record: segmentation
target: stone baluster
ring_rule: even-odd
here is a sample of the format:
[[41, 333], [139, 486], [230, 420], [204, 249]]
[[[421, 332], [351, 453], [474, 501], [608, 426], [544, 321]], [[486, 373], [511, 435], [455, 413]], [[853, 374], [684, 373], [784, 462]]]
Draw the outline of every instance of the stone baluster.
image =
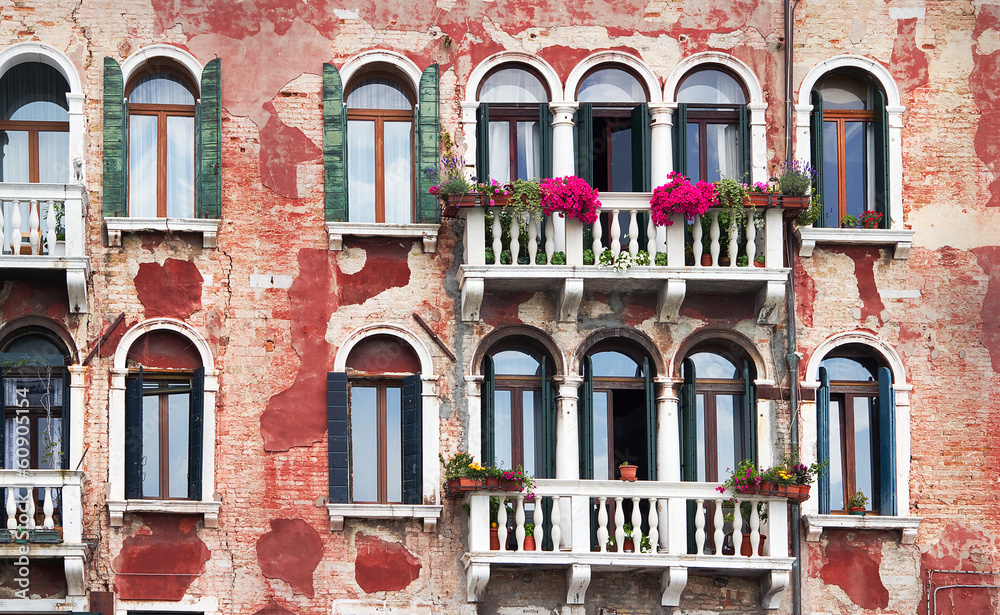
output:
[[601, 241], [603, 232], [601, 224], [601, 219], [599, 215], [592, 226], [592, 234], [593, 238], [592, 245], [592, 250], [594, 254], [596, 264], [602, 251], [603, 251]]
[[5, 508], [7, 521], [6, 522], [6, 526], [8, 530], [15, 530], [17, 526], [17, 521], [16, 517], [17, 513], [17, 507], [15, 497], [15, 492], [17, 489], [9, 487], [6, 490], [6, 497]]
[[741, 549], [743, 534], [743, 526], [742, 511], [740, 502], [736, 502], [733, 511], [733, 532], [734, 554], [739, 556]]
[[20, 201], [14, 201], [13, 203], [11, 221], [11, 230], [10, 239], [11, 241], [12, 255], [16, 256], [20, 254], [21, 240], [22, 242], [21, 228], [22, 220], [20, 210]]
[[738, 244], [737, 240], [738, 230], [736, 223], [731, 223], [730, 226], [728, 241], [728, 253], [730, 256], [730, 267], [737, 267]]
[[597, 534], [601, 553], [607, 553], [607, 541], [609, 536], [608, 525], [608, 515], [606, 505], [607, 498], [603, 496], [598, 498], [598, 523]]
[[546, 262], [551, 263], [552, 256], [555, 251], [555, 232], [554, 223], [551, 216], [544, 216], [545, 232], [545, 246]]
[[754, 267], [754, 262], [756, 255], [756, 229], [754, 221], [755, 215], [754, 211], [752, 208], [747, 211], [746, 239], [747, 267]]
[[637, 210], [630, 210], [629, 233], [629, 254], [634, 257], [638, 252], [639, 248], [638, 239], [638, 227]]
[[499, 497], [498, 520], [497, 518], [498, 527], [499, 549], [502, 551], [506, 549], [508, 532], [507, 527], [507, 518], [506, 505], [507, 497]]
[[752, 500], [750, 510], [750, 527], [751, 531], [750, 535], [751, 551], [751, 557], [755, 557], [758, 556], [758, 551], [761, 540], [760, 529], [760, 518], [758, 508], [758, 503], [756, 500]]
[[[620, 210], [614, 210], [611, 212], [610, 235], [610, 248], [613, 255], [617, 257], [621, 250], [621, 237]], [[599, 253], [595, 251], [595, 258], [599, 257]]]
[[537, 237], [538, 225], [538, 221], [529, 217], [528, 230], [528, 243], [529, 265], [535, 265], [538, 246]]
[[31, 254], [36, 255], [40, 254], [40, 243], [41, 239], [40, 228], [39, 201], [34, 201], [29, 203], [29, 243], [31, 247]]
[[519, 494], [516, 498], [515, 511], [515, 537], [518, 551], [523, 551], [524, 549], [523, 542], [524, 544], [525, 532], [524, 525], [525, 521], [524, 500], [524, 496]]
[[49, 487], [44, 488], [45, 494], [43, 502], [43, 514], [44, 512], [43, 527], [46, 529], [51, 529], [54, 527], [53, 514], [54, 510], [52, 492], [54, 488]]
[[720, 229], [718, 221], [718, 211], [709, 212], [711, 216], [710, 237], [710, 251], [712, 258], [712, 266], [714, 267], [719, 266], [720, 242]]
[[[550, 515], [551, 525], [551, 539], [554, 551], [560, 551], [560, 543], [562, 536], [560, 504], [560, 496], [552, 496], [552, 507]], [[536, 525], [536, 531], [538, 526]]]
[[658, 527], [659, 521], [657, 508], [659, 507], [656, 498], [648, 498], [649, 508], [648, 520], [649, 526], [649, 534], [650, 554], [654, 554], [658, 551], [659, 543], [659, 532]]
[[641, 553], [642, 535], [641, 529], [642, 519], [640, 508], [641, 497], [633, 497], [631, 499], [633, 504], [631, 518], [631, 524], [633, 528], [634, 549], [636, 553]]
[[499, 209], [494, 209], [493, 214], [493, 221], [492, 228], [493, 240], [494, 264], [499, 265], [501, 264], [502, 240], [501, 242], [502, 235], [501, 218]]
[[510, 235], [511, 266], [518, 264], [520, 245], [520, 224], [521, 222], [519, 214], [512, 214], [511, 218], [509, 231]]
[[46, 239], [46, 247], [48, 255], [53, 255], [57, 239], [56, 224], [56, 204], [51, 200], [47, 202], [48, 210], [47, 208], [46, 223], [47, 230]]
[[715, 509], [714, 514], [714, 553], [717, 557], [722, 555], [722, 547], [724, 540], [724, 525], [723, 500], [719, 499], [714, 501], [714, 505]]
[[703, 244], [702, 240], [703, 236], [703, 230], [701, 222], [703, 216], [697, 216], [692, 228], [692, 236], [693, 242], [692, 249], [694, 256], [694, 266], [701, 266], [701, 257], [703, 253]]
[[[544, 528], [543, 504], [541, 498], [536, 497], [534, 501], [534, 506], [532, 522], [534, 526], [534, 531], [533, 535], [535, 539], [536, 549], [540, 551], [545, 537]], [[553, 530], [555, 526], [553, 521]]]
[[696, 554], [701, 555], [704, 551], [704, 545], [706, 536], [705, 527], [706, 522], [705, 518], [704, 499], [696, 499], [695, 526], [695, 538]]
[[36, 528], [35, 519], [36, 509], [34, 491], [33, 487], [26, 488], [27, 494], [26, 506], [27, 526], [30, 530]]
[[652, 216], [650, 215], [647, 220], [647, 243], [646, 250], [650, 257], [650, 264], [655, 265], [655, 256], [657, 253], [657, 227], [652, 221]]
[[624, 552], [624, 531], [623, 527], [625, 523], [625, 519], [623, 507], [623, 497], [619, 496], [615, 498], [615, 540], [619, 553]]

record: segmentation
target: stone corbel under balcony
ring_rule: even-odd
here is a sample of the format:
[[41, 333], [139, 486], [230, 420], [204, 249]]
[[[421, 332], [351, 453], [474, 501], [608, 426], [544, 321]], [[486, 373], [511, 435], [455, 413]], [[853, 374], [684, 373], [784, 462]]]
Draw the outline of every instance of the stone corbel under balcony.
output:
[[380, 237], [385, 237], [419, 239], [422, 241], [422, 248], [425, 253], [435, 253], [440, 225], [434, 224], [401, 224], [346, 222], [326, 222], [329, 238], [329, 251], [339, 251], [343, 249], [343, 236]]
[[374, 504], [351, 504], [331, 503], [326, 505], [330, 519], [330, 532], [336, 532], [343, 531], [345, 518], [383, 519], [408, 519], [413, 518], [422, 519], [423, 532], [436, 532], [437, 526], [443, 507], [439, 505]]
[[921, 517], [909, 517], [873, 515], [869, 516], [819, 514], [821, 515], [803, 515], [802, 519], [806, 530], [806, 541], [811, 542], [819, 541], [823, 531], [831, 529], [858, 530], [899, 530], [901, 534], [901, 544], [907, 545], [914, 544], [917, 537]]
[[65, 272], [69, 308], [71, 313], [87, 313], [89, 309], [87, 297], [87, 283], [91, 270], [90, 259], [86, 256], [15, 256], [5, 255], [0, 257], [0, 269], [7, 270], [34, 271], [57, 271], [61, 270]]
[[122, 247], [122, 233], [161, 232], [182, 233], [193, 233], [202, 235], [203, 248], [215, 248], [217, 244], [217, 235], [220, 219], [174, 218], [168, 218], [108, 217], [104, 218], [108, 235], [108, 244], [112, 247]]
[[141, 512], [192, 515], [203, 515], [205, 528], [218, 528], [218, 515], [222, 502], [204, 501], [170, 500], [136, 500], [116, 501], [108, 500], [107, 504], [111, 527], [121, 527], [124, 523], [124, 514]]
[[910, 251], [915, 231], [903, 229], [853, 229], [798, 227], [795, 231], [795, 235], [800, 244], [799, 255], [803, 257], [810, 257], [817, 244], [829, 245], [884, 246], [890, 246], [893, 250], [893, 258], [898, 260], [907, 259]]

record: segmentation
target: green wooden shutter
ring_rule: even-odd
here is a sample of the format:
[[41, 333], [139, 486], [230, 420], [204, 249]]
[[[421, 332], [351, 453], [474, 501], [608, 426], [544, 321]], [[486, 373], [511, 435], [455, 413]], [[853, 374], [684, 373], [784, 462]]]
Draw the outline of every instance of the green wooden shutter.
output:
[[743, 361], [744, 400], [743, 404], [744, 422], [744, 458], [752, 460], [756, 465], [757, 457], [757, 449], [756, 432], [757, 424], [756, 419], [755, 386], [752, 380], [748, 361]]
[[484, 371], [484, 378], [481, 390], [481, 451], [480, 460], [483, 465], [490, 465], [494, 464], [495, 449], [494, 430], [495, 378], [494, 362], [490, 356], [486, 356], [483, 363]]
[[892, 387], [892, 376], [890, 370], [884, 366], [878, 369], [878, 386], [879, 390], [878, 407], [879, 464], [880, 482], [880, 514], [885, 515], [897, 515], [895, 457], [895, 416], [894, 391]]
[[751, 176], [752, 167], [751, 148], [751, 137], [749, 111], [746, 105], [740, 105], [738, 108], [739, 115], [737, 137], [737, 145], [740, 163], [740, 177], [731, 178], [744, 183], [748, 183]]
[[[812, 110], [810, 114], [810, 128], [812, 165], [816, 171], [816, 175], [814, 187], [822, 203], [824, 184], [823, 135], [823, 99], [821, 93], [815, 90], [811, 94]], [[824, 203], [824, 215], [821, 215], [817, 221], [817, 226], [825, 226], [825, 213], [826, 207]], [[838, 204], [833, 204], [833, 209], [836, 213], [839, 209]], [[840, 222], [835, 220], [834, 227]], [[838, 214], [834, 213], [835, 219]]]
[[643, 361], [644, 385], [646, 409], [647, 480], [653, 481], [658, 480], [657, 475], [657, 407], [654, 383], [649, 358], [644, 356]]
[[347, 128], [346, 111], [343, 98], [343, 87], [339, 71], [332, 64], [323, 63], [323, 116], [325, 215], [327, 221], [346, 221], [348, 209], [347, 202], [347, 159], [346, 132]]
[[[66, 470], [71, 469], [69, 456], [70, 446], [70, 428], [72, 416], [71, 411], [71, 401], [70, 372], [65, 367], [62, 371], [62, 393], [61, 416], [61, 452], [62, 458], [61, 469]], [[0, 440], [0, 452], [4, 451], [2, 439]], [[3, 390], [2, 378], [0, 378], [0, 391]], [[2, 405], [2, 399], [0, 399], [0, 405]]]
[[680, 421], [681, 467], [681, 481], [697, 481], [697, 456], [698, 443], [697, 436], [697, 405], [696, 382], [696, 370], [694, 362], [690, 359], [685, 359], [683, 363], [683, 384], [681, 389], [679, 417]]
[[490, 179], [489, 172], [489, 155], [490, 151], [489, 136], [489, 103], [480, 103], [476, 113], [477, 122], [476, 133], [476, 161], [477, 177], [478, 181], [485, 183], [489, 183]]
[[553, 174], [553, 141], [552, 114], [550, 109], [548, 103], [539, 103], [539, 119], [540, 125], [539, 129], [540, 141], [541, 169], [541, 178], [550, 178]]
[[138, 376], [126, 378], [125, 396], [125, 499], [142, 499], [143, 460], [142, 433], [142, 401], [143, 373], [141, 367]]
[[328, 372], [327, 377], [328, 454], [329, 490], [329, 503], [348, 503], [350, 499], [350, 468], [349, 453], [350, 423], [348, 397], [348, 379], [346, 373]]
[[201, 86], [201, 98], [196, 110], [196, 161], [197, 210], [196, 217], [200, 218], [217, 219], [221, 217], [221, 62], [218, 57], [207, 63], [202, 73]]
[[432, 224], [440, 222], [440, 205], [438, 199], [428, 191], [435, 184], [433, 172], [437, 170], [440, 153], [439, 68], [436, 63], [427, 67], [421, 76], [419, 88], [419, 104], [415, 107], [416, 119], [416, 154], [417, 202], [416, 221], [420, 223], [428, 223]]
[[[817, 409], [817, 462], [829, 464], [830, 456], [830, 437], [829, 424], [830, 402], [830, 381], [828, 371], [825, 367], [819, 367], [819, 373], [820, 385], [817, 391], [816, 405]], [[820, 514], [829, 514], [831, 505], [830, 481], [829, 468], [824, 471], [820, 472], [818, 476], [819, 490], [819, 501], [818, 506]]]
[[123, 217], [127, 215], [126, 200], [126, 168], [127, 116], [124, 98], [124, 86], [121, 68], [112, 57], [104, 57], [103, 125], [103, 167], [102, 190], [102, 209], [104, 217]]
[[547, 358], [543, 357], [541, 363], [541, 380], [542, 444], [542, 464], [536, 464], [540, 471], [539, 478], [555, 478], [556, 442], [556, 416], [555, 397], [552, 384], [548, 378], [547, 369]]
[[[632, 170], [632, 191], [639, 192], [647, 192], [652, 190], [651, 183], [651, 123], [648, 104], [644, 103], [633, 108], [631, 115]], [[640, 227], [645, 230], [645, 224], [640, 222]]]
[[874, 158], [875, 210], [884, 215], [880, 228], [888, 228], [889, 220], [889, 180], [888, 145], [889, 141], [888, 130], [888, 120], [885, 94], [880, 90], [875, 90], [874, 95], [875, 102], [874, 117]]
[[592, 186], [594, 182], [593, 165], [593, 147], [594, 143], [593, 126], [593, 107], [591, 103], [581, 103], [575, 114], [575, 133], [576, 175]]
[[413, 375], [403, 378], [402, 401], [402, 495], [404, 504], [423, 504], [422, 483], [422, 384], [420, 375]]
[[188, 455], [188, 498], [192, 500], [202, 500], [203, 464], [204, 422], [204, 390], [205, 370], [203, 366], [193, 371], [189, 401], [189, 432]]
[[593, 422], [593, 399], [594, 393], [592, 360], [590, 356], [585, 356], [583, 362], [583, 382], [579, 390], [578, 411], [579, 467], [579, 475], [581, 479], [594, 479]]
[[687, 172], [687, 114], [688, 106], [685, 102], [677, 104], [673, 120], [673, 170], [686, 176]]

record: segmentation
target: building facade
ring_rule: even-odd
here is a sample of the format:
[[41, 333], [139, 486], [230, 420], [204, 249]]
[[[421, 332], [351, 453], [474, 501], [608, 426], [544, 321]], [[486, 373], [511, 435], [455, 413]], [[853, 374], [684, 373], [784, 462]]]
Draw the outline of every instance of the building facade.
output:
[[[1, 478], [7, 533], [0, 535], [0, 611], [223, 614], [526, 613], [974, 613], [997, 609], [997, 408], [997, 242], [990, 226], [999, 205], [1000, 5], [970, 0], [852, 3], [706, 0], [569, 6], [508, 1], [385, 3], [17, 0], [0, 8], [0, 353], [4, 418]], [[811, 164], [819, 207], [812, 225], [777, 196], [740, 216], [722, 207], [663, 227], [650, 223], [651, 193], [677, 171], [692, 179], [771, 183], [787, 159]], [[601, 214], [594, 223], [479, 205], [449, 208], [431, 192], [442, 166], [487, 183], [576, 175], [600, 191]], [[748, 496], [749, 506], [726, 509], [717, 487], [744, 458], [765, 468], [793, 456], [828, 465], [801, 505], [777, 494]], [[536, 478], [533, 495], [479, 491], [446, 498], [442, 461], [462, 451], [487, 464], [523, 468]], [[856, 491], [867, 494], [866, 516], [846, 514]], [[638, 465], [638, 482], [618, 481], [618, 465]], [[853, 228], [849, 218], [876, 212], [875, 228]], [[638, 548], [625, 550], [626, 523]]]

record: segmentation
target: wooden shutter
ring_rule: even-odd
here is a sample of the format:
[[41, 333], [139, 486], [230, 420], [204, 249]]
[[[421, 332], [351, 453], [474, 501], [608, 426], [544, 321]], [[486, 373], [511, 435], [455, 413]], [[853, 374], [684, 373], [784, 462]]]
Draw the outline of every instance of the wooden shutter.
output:
[[103, 145], [102, 210], [104, 217], [123, 217], [127, 215], [126, 200], [126, 172], [127, 116], [124, 98], [124, 86], [121, 68], [112, 57], [104, 57], [103, 123], [102, 133]]
[[830, 514], [831, 503], [829, 466], [830, 452], [829, 414], [830, 410], [830, 381], [828, 371], [825, 367], [819, 367], [820, 386], [817, 391], [816, 403], [817, 409], [817, 459], [819, 463], [827, 463], [826, 470], [819, 473], [818, 477], [819, 489], [819, 501], [818, 505], [820, 514]]
[[484, 378], [481, 390], [481, 464], [485, 465], [492, 465], [494, 461], [495, 448], [494, 431], [495, 377], [494, 364], [491, 356], [486, 356], [483, 363], [484, 371]]
[[697, 414], [696, 371], [694, 362], [690, 359], [685, 359], [683, 363], [683, 384], [681, 389], [679, 417], [680, 421], [681, 467], [681, 481], [697, 481], [697, 451], [698, 447], [697, 434]]
[[580, 388], [578, 404], [579, 472], [580, 479], [593, 479], [594, 473], [593, 428], [593, 398], [594, 394], [592, 357], [586, 356], [583, 362], [583, 383]]
[[575, 114], [576, 175], [592, 186], [594, 182], [593, 173], [593, 147], [594, 143], [593, 130], [593, 107], [591, 103], [581, 103]]
[[137, 377], [126, 378], [125, 389], [125, 499], [142, 499], [143, 458], [142, 435], [142, 402], [143, 372], [141, 367]]
[[[822, 203], [824, 184], [823, 135], [823, 99], [821, 93], [815, 90], [811, 94], [812, 110], [810, 114], [810, 128], [812, 165], [816, 171], [814, 188]], [[827, 208], [824, 202], [824, 213], [816, 222], [825, 227], [825, 212]], [[832, 204], [835, 219], [839, 211], [838, 204]], [[833, 227], [838, 226], [839, 220], [834, 220]]]
[[[69, 456], [70, 446], [70, 428], [72, 416], [71, 411], [71, 401], [70, 373], [67, 368], [63, 368], [62, 373], [62, 385], [61, 424], [61, 452], [62, 458], [61, 469], [66, 470], [71, 469]], [[4, 451], [2, 439], [0, 440], [0, 452]], [[0, 378], [0, 391], [3, 390], [2, 378]], [[1, 424], [5, 425], [5, 421]]]
[[673, 170], [686, 176], [687, 172], [687, 113], [688, 105], [685, 103], [678, 103], [674, 114], [673, 129]]
[[415, 108], [416, 150], [416, 167], [415, 172], [417, 196], [416, 221], [420, 223], [438, 223], [440, 219], [440, 205], [438, 199], [428, 191], [435, 184], [433, 172], [437, 170], [440, 155], [439, 72], [438, 63], [426, 67], [422, 74], [419, 86], [419, 101]]
[[325, 216], [327, 221], [347, 221], [347, 184], [346, 109], [343, 98], [343, 87], [339, 72], [333, 64], [323, 63], [323, 117]]
[[[632, 192], [647, 192], [652, 190], [651, 183], [651, 124], [648, 104], [644, 103], [633, 108], [631, 115], [632, 170]], [[641, 229], [645, 229], [646, 223], [639, 222]], [[645, 246], [645, 242], [639, 245]]]
[[731, 178], [739, 182], [748, 183], [751, 176], [752, 167], [751, 146], [751, 138], [749, 110], [745, 104], [738, 107], [738, 118], [737, 145], [740, 162], [740, 177]]
[[552, 116], [548, 103], [539, 103], [539, 120], [540, 124], [539, 128], [540, 142], [541, 168], [541, 178], [550, 178], [553, 174], [553, 139]]
[[402, 474], [402, 496], [404, 504], [423, 504], [422, 488], [423, 484], [422, 467], [422, 381], [420, 375], [413, 375], [403, 378], [402, 399], [402, 461], [403, 465]]
[[885, 94], [880, 90], [875, 90], [874, 95], [875, 106], [874, 113], [874, 162], [875, 210], [883, 215], [883, 219], [880, 225], [881, 228], [888, 228], [889, 220], [889, 202], [888, 123]]
[[657, 481], [657, 410], [655, 390], [649, 357], [643, 357], [643, 363], [644, 385], [646, 412], [647, 480]]
[[892, 387], [892, 376], [890, 370], [884, 366], [878, 369], [878, 385], [879, 391], [878, 408], [879, 465], [880, 487], [880, 514], [885, 515], [897, 515], [895, 457], [895, 440], [894, 391]]
[[192, 374], [191, 389], [189, 400], [189, 431], [188, 454], [188, 499], [199, 501], [203, 499], [203, 459], [204, 431], [203, 425], [204, 417], [204, 390], [205, 370], [203, 366], [194, 370]]
[[348, 406], [348, 379], [346, 373], [330, 372], [327, 376], [328, 453], [329, 481], [329, 503], [348, 503], [350, 499], [350, 469], [349, 454], [350, 420]]
[[489, 155], [490, 151], [489, 136], [489, 103], [480, 103], [476, 113], [477, 120], [476, 135], [476, 160], [477, 178], [480, 182], [489, 183], [490, 178], [489, 173]]
[[221, 62], [219, 58], [215, 58], [206, 64], [202, 72], [200, 101], [196, 109], [196, 166], [197, 208], [196, 218], [221, 219]]
[[755, 386], [752, 380], [748, 362], [744, 360], [742, 369], [744, 385], [744, 405], [743, 409], [744, 417], [744, 458], [752, 460], [756, 465], [757, 457], [757, 447], [756, 432], [757, 424], [755, 396]]
[[547, 369], [547, 358], [542, 356], [541, 367], [541, 385], [542, 439], [542, 464], [536, 464], [540, 471], [539, 478], [555, 478], [556, 438], [556, 416], [555, 397], [552, 383], [548, 380]]

